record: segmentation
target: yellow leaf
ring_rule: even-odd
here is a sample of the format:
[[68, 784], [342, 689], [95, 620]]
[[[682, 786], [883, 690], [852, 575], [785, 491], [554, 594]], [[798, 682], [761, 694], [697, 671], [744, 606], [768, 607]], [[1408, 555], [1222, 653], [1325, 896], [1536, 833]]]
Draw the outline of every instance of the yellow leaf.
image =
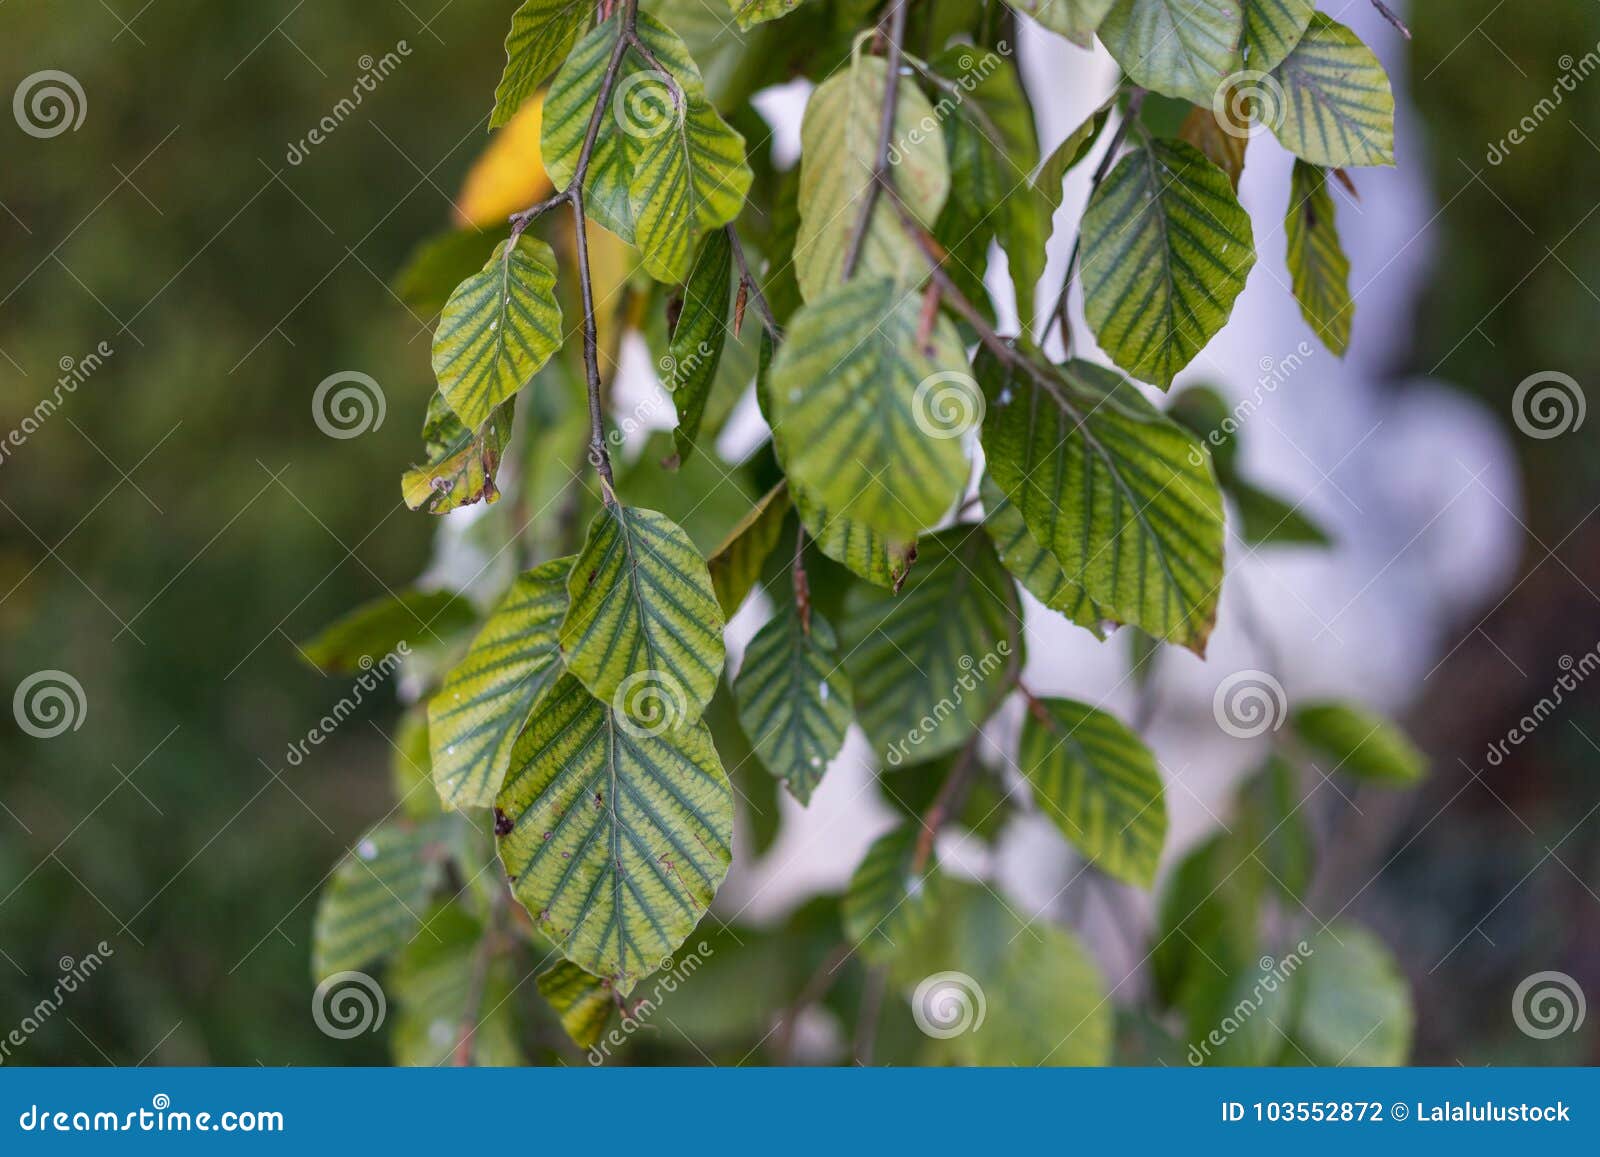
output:
[[540, 93], [529, 99], [506, 126], [493, 136], [490, 143], [468, 173], [456, 203], [455, 224], [465, 227], [491, 228], [503, 224], [510, 215], [552, 194], [554, 187], [543, 165], [540, 146], [544, 95]]

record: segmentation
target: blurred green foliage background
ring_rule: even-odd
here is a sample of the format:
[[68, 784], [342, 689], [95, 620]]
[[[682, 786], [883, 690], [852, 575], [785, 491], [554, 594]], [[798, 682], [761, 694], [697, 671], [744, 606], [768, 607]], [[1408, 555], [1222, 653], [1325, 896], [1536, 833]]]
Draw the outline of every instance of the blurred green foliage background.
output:
[[[426, 563], [434, 522], [399, 503], [398, 472], [413, 459], [430, 385], [427, 332], [387, 287], [413, 243], [447, 223], [451, 196], [482, 145], [510, 2], [258, 4], [193, 0], [52, 0], [0, 6], [0, 92], [41, 68], [65, 69], [83, 83], [89, 112], [78, 132], [40, 141], [0, 124], [0, 427], [13, 428], [53, 386], [61, 364], [108, 342], [114, 352], [47, 424], [0, 464], [0, 685], [8, 691], [41, 666], [72, 671], [88, 696], [84, 727], [58, 742], [35, 742], [0, 717], [0, 1015], [34, 1006], [66, 958], [108, 940], [117, 958], [29, 1041], [24, 1058], [41, 1063], [381, 1063], [382, 1040], [332, 1041], [307, 1016], [309, 931], [316, 891], [335, 860], [387, 800], [392, 708], [375, 706], [297, 768], [282, 753], [346, 688], [309, 672], [291, 645], [346, 609], [411, 579]], [[1536, 367], [1600, 383], [1600, 275], [1600, 81], [1591, 80], [1505, 166], [1489, 166], [1484, 149], [1549, 90], [1559, 59], [1600, 43], [1600, 7], [1582, 0], [1541, 0], [1536, 12], [1490, 0], [1418, 0], [1411, 10], [1410, 86], [1435, 199], [1434, 274], [1415, 318], [1413, 347], [1393, 377], [1424, 373], [1460, 384], [1505, 416], [1512, 387]], [[1576, 728], [1550, 727], [1479, 781], [1461, 766], [1522, 712], [1528, 687], [1475, 639], [1440, 672], [1413, 721], [1440, 769], [1427, 790], [1369, 832], [1368, 866], [1395, 858], [1369, 898], [1419, 994], [1418, 1061], [1555, 1060], [1485, 1026], [1479, 1010], [1535, 969], [1564, 967], [1600, 998], [1600, 824], [1585, 826], [1560, 849], [1575, 874], [1545, 864], [1544, 854], [1593, 804], [1599, 755]], [[1527, 477], [1527, 576], [1484, 629], [1525, 670], [1550, 670], [1557, 656], [1600, 638], [1600, 528], [1588, 519], [1600, 473], [1591, 424], [1579, 437], [1518, 443]], [[326, 375], [354, 368], [382, 383], [389, 407], [381, 429], [350, 442], [327, 439], [312, 421], [310, 394]], [[327, 143], [293, 166], [284, 157], [376, 57], [404, 39], [413, 52]], [[739, 975], [763, 978], [747, 995], [769, 1007], [802, 984], [811, 962], [779, 959], [755, 936]], [[1484, 908], [1526, 876], [1525, 894], [1483, 920]], [[1575, 720], [1600, 735], [1594, 693]], [[1474, 948], [1427, 969], [1464, 935]], [[1438, 825], [1429, 818], [1464, 789], [1467, 793]]]

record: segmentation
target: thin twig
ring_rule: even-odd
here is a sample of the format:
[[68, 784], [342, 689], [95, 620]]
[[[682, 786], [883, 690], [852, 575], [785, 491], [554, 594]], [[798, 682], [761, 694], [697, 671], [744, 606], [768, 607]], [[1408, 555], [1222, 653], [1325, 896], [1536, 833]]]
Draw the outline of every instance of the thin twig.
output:
[[475, 1037], [491, 964], [504, 945], [501, 931], [509, 893], [502, 887], [496, 890], [493, 896], [487, 925], [475, 948], [468, 984], [459, 1037], [451, 1063], [456, 1067], [468, 1067], [472, 1065]]
[[[1090, 199], [1105, 179], [1132, 126], [1137, 122], [1146, 94], [1143, 88], [1134, 88], [1130, 93], [1127, 106], [1107, 149], [1091, 178]], [[1081, 225], [1071, 251], [1058, 298], [1052, 313], [1052, 319], [1059, 327], [1064, 349], [1071, 350], [1071, 331], [1068, 313], [1068, 298], [1080, 257], [1082, 241]]]
[[892, 137], [898, 97], [899, 74], [907, 16], [907, 0], [893, 0], [887, 17], [888, 27], [885, 60], [887, 68], [883, 107], [871, 178], [864, 193], [862, 206], [850, 236], [842, 272], [842, 280], [848, 280], [852, 276], [859, 260], [879, 191], [888, 184], [889, 162], [888, 155]]
[[980, 736], [975, 735], [964, 747], [929, 808], [920, 821], [920, 831], [908, 874], [913, 879], [921, 877], [931, 860], [937, 834], [959, 809], [972, 778], [981, 766], [976, 757], [976, 747]]
[[801, 622], [803, 633], [809, 637], [811, 631], [811, 596], [808, 576], [804, 562], [804, 548], [806, 540], [806, 530], [802, 522], [797, 530], [792, 571], [795, 603]]
[[752, 274], [740, 239], [735, 228], [731, 224], [725, 227], [738, 268], [742, 284], [747, 287], [750, 296], [756, 305], [764, 325], [775, 341], [782, 341], [783, 333], [758, 283]]
[[1398, 15], [1382, 0], [1372, 0], [1373, 5], [1382, 16], [1407, 40], [1412, 40], [1412, 33]]
[[785, 1065], [793, 1062], [792, 1052], [796, 1025], [799, 1017], [807, 1008], [821, 1000], [831, 988], [840, 974], [840, 970], [854, 950], [847, 942], [837, 945], [826, 955], [784, 1015], [774, 1033], [773, 1054]]

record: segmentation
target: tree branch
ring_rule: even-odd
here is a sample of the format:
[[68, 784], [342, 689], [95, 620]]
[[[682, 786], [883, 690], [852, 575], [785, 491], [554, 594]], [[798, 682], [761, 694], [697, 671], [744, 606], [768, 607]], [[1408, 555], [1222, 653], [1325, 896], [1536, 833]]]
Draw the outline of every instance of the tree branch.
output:
[[889, 164], [888, 159], [898, 98], [899, 74], [907, 16], [907, 0], [891, 0], [891, 8], [887, 15], [888, 25], [886, 59], [887, 71], [883, 109], [874, 159], [872, 177], [865, 191], [863, 204], [850, 236], [843, 267], [842, 280], [850, 280], [858, 263], [879, 191], [888, 185]]

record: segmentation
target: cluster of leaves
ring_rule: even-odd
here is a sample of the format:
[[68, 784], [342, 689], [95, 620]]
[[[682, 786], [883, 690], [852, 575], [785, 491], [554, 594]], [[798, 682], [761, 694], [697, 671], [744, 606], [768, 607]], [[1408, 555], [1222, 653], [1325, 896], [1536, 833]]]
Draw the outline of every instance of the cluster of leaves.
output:
[[[730, 0], [739, 39], [699, 0], [526, 0], [515, 13], [491, 124], [536, 133], [547, 180], [505, 227], [461, 230], [426, 246], [400, 280], [407, 301], [439, 312], [424, 462], [404, 478], [406, 501], [439, 514], [514, 492], [467, 529], [486, 562], [460, 594], [409, 592], [362, 609], [306, 648], [321, 666], [347, 669], [407, 641], [427, 700], [410, 714], [395, 768], [402, 815], [371, 831], [333, 877], [316, 917], [318, 976], [394, 956], [402, 1059], [498, 1060], [517, 1053], [502, 1001], [518, 939], [562, 958], [537, 984], [575, 1040], [586, 1047], [702, 921], [729, 868], [739, 794], [757, 847], [771, 843], [775, 784], [806, 805], [855, 723], [882, 757], [884, 784], [907, 818], [872, 846], [833, 915], [844, 944], [897, 987], [954, 967], [1006, 996], [994, 1030], [940, 1046], [937, 1057], [978, 1062], [1103, 1062], [1113, 1037], [1102, 981], [1069, 931], [1017, 923], [986, 891], [941, 875], [933, 838], [946, 822], [982, 829], [1031, 802], [1105, 877], [1150, 888], [1167, 839], [1167, 808], [1156, 760], [1132, 728], [1099, 707], [1027, 691], [1021, 590], [1101, 638], [1112, 628], [1205, 655], [1223, 583], [1226, 498], [1253, 542], [1322, 540], [1290, 506], [1240, 480], [1220, 395], [1191, 388], [1164, 412], [1138, 383], [1166, 389], [1225, 324], [1255, 262], [1251, 221], [1234, 192], [1257, 118], [1297, 157], [1288, 220], [1292, 288], [1316, 334], [1336, 353], [1348, 344], [1351, 301], [1326, 178], [1348, 166], [1392, 162], [1393, 104], [1382, 68], [1352, 34], [1302, 0], [940, 0]], [[1238, 830], [1183, 861], [1156, 960], [1162, 997], [1201, 1026], [1243, 974], [1202, 980], [1185, 946], [1229, 964], [1256, 960], [1259, 930], [1213, 908], [1259, 883], [1251, 838]], [[1127, 73], [1120, 90], [1044, 159], [1013, 52], [1019, 14], [1086, 46], [1097, 36]], [[1300, 710], [1292, 731], [1362, 776], [1410, 781], [1421, 767], [1391, 728], [1344, 705]], [[677, 424], [624, 462], [609, 369], [630, 331], [656, 351]], [[1261, 832], [1275, 886], [1301, 900], [1306, 866], [1288, 762], [1276, 757], [1249, 796], [1282, 822]], [[1067, 173], [1104, 146], [1056, 308], [1035, 328], [1045, 249]], [[749, 95], [797, 74], [812, 79], [797, 168], [778, 168]], [[725, 465], [713, 444], [750, 383], [771, 438], [742, 464]], [[981, 731], [1013, 694], [1028, 706], [1009, 776], [977, 758]], [[1001, 337], [984, 276], [992, 244], [1005, 254], [1023, 332]], [[772, 604], [732, 680], [725, 674], [724, 624], [748, 602]], [[1072, 285], [1111, 368], [1074, 354], [1066, 300]], [[1298, 1039], [1333, 1050], [1318, 1014], [1348, 973], [1332, 967]]]

